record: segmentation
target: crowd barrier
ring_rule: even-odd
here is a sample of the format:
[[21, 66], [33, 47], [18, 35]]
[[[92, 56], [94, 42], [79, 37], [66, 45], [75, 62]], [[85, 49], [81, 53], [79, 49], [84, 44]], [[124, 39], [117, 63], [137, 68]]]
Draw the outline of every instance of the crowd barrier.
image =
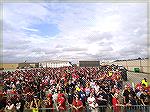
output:
[[[90, 107], [86, 106], [88, 107], [84, 107], [82, 111], [79, 112], [150, 112], [150, 105], [145, 106], [139, 105], [135, 105], [133, 106], [119, 106], [115, 107], [109, 106], [98, 106], [98, 107], [94, 109], [90, 109]], [[25, 109], [24, 112], [60, 112], [55, 108], [40, 108], [38, 109]], [[73, 109], [70, 107], [65, 111], [62, 112], [72, 112]]]

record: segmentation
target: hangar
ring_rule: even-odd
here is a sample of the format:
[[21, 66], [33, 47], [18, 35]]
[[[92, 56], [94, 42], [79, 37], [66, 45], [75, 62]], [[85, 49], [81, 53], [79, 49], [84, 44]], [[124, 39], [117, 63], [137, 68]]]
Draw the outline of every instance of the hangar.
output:
[[79, 61], [79, 66], [82, 67], [99, 67], [100, 65], [100, 61]]

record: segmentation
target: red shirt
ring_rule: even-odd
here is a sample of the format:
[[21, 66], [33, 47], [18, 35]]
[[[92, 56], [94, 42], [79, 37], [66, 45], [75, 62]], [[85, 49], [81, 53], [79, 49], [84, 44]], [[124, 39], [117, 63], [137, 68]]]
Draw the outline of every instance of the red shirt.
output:
[[60, 98], [58, 94], [57, 103], [60, 104], [59, 109], [60, 110], [66, 110], [66, 104], [65, 106], [66, 99], [65, 98], [61, 96], [60, 95]]
[[[79, 106], [83, 105], [82, 101], [78, 100], [78, 101], [75, 100], [74, 99], [72, 104], [76, 107], [81, 107]], [[78, 109], [79, 110], [73, 109], [73, 112], [82, 112], [83, 107], [82, 109], [82, 107]]]
[[120, 107], [115, 104], [119, 104], [119, 103], [118, 99], [113, 97], [112, 101], [113, 107], [114, 112], [121, 112]]
[[48, 98], [46, 104], [46, 108], [53, 108], [53, 105], [52, 94], [49, 93], [47, 96]]
[[76, 74], [74, 72], [72, 75], [72, 78], [76, 79]]
[[113, 107], [116, 107], [116, 104], [119, 104], [119, 102], [117, 98], [113, 98], [112, 101]]

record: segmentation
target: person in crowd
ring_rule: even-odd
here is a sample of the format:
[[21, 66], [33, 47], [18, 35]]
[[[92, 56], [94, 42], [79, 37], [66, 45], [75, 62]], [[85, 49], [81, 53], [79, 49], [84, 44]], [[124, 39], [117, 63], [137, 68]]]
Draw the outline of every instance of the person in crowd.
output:
[[141, 82], [141, 84], [144, 84], [147, 88], [148, 86], [148, 82], [146, 78], [144, 78]]
[[32, 99], [30, 106], [30, 110], [31, 108], [33, 112], [38, 112], [40, 110], [38, 110], [40, 105], [40, 101], [37, 96], [34, 96], [33, 101]]
[[52, 95], [54, 103], [58, 102], [57, 101], [58, 95], [58, 91], [59, 90], [55, 89]]
[[73, 91], [69, 91], [67, 95], [68, 97], [68, 101], [69, 105], [72, 105], [73, 100], [74, 96], [75, 95]]
[[95, 92], [98, 92], [100, 87], [99, 86], [97, 82], [96, 81], [94, 88], [95, 88]]
[[143, 89], [141, 88], [137, 90], [136, 91], [136, 97], [137, 105], [141, 105], [142, 103], [140, 97], [141, 93], [142, 95]]
[[67, 111], [66, 110], [66, 99], [64, 94], [60, 92], [60, 89], [58, 95], [57, 99], [57, 103], [56, 107], [58, 111], [63, 112]]
[[99, 112], [105, 112], [106, 111], [106, 107], [108, 103], [108, 96], [105, 91], [101, 88], [100, 88], [98, 93], [97, 94], [97, 100], [99, 107]]
[[142, 105], [146, 106], [144, 105], [150, 105], [150, 95], [148, 95], [148, 91], [146, 90], [145, 90], [141, 93], [140, 98]]
[[20, 112], [21, 104], [20, 100], [20, 96], [15, 95], [14, 98], [10, 99], [15, 101], [13, 102], [15, 106], [16, 110], [16, 112]]
[[5, 108], [5, 112], [16, 112], [16, 108], [14, 103], [9, 99], [7, 100], [7, 104]]
[[83, 89], [80, 89], [80, 91], [78, 91], [78, 94], [82, 102], [84, 107], [86, 106], [86, 101], [87, 99], [86, 94]]
[[4, 112], [4, 110], [6, 106], [6, 101], [7, 99], [5, 95], [1, 92], [0, 93], [0, 112]]
[[90, 84], [87, 84], [87, 85], [85, 89], [86, 97], [89, 97], [91, 91]]
[[130, 93], [129, 88], [126, 84], [125, 86], [125, 89], [123, 91], [123, 102], [125, 106], [127, 103], [129, 103], [129, 95]]
[[88, 104], [91, 111], [92, 112], [98, 112], [98, 105], [96, 101], [95, 96], [91, 93], [89, 97], [87, 99]]
[[44, 102], [45, 106], [45, 108], [51, 108], [45, 111], [47, 112], [54, 112], [54, 108], [53, 110], [54, 107], [53, 106], [54, 102], [53, 101], [52, 94], [50, 93], [46, 95], [48, 96], [47, 97], [45, 101], [44, 100], [45, 104]]
[[129, 95], [129, 103], [125, 104], [128, 106], [132, 106], [137, 105], [137, 101], [135, 97], [133, 95]]
[[25, 97], [22, 95], [20, 95], [20, 100], [19, 98], [20, 105], [19, 112], [23, 112], [24, 111], [25, 103]]
[[81, 101], [79, 96], [77, 95], [76, 95], [73, 101], [72, 105], [73, 109], [72, 112], [82, 112], [83, 110], [83, 105], [82, 101]]
[[111, 105], [109, 106], [112, 106], [112, 99], [115, 93], [115, 90], [113, 89], [112, 88], [110, 92], [109, 90], [108, 97], [109, 102], [107, 102]]
[[113, 109], [114, 112], [121, 112], [120, 107], [119, 108], [120, 104], [118, 97], [118, 95], [119, 94], [115, 93], [112, 99], [112, 103]]

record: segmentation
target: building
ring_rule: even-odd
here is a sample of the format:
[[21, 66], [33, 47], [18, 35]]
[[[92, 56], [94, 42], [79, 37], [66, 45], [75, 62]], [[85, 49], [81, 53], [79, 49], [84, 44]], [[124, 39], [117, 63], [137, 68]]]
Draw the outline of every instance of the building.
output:
[[79, 61], [79, 66], [82, 67], [99, 67], [100, 65], [100, 61]]
[[1, 70], [8, 70], [13, 69], [17, 69], [18, 65], [18, 63], [5, 63], [1, 64], [1, 68], [0, 66]]
[[124, 66], [127, 70], [132, 71], [134, 71], [136, 67], [137, 68], [141, 71], [140, 72], [146, 73], [150, 73], [150, 59], [148, 58], [142, 58], [144, 59], [138, 58], [138, 59], [134, 59], [120, 60], [102, 60], [100, 63], [100, 65], [105, 66], [106, 65], [110, 65], [114, 64], [115, 65]]
[[0, 69], [3, 70], [13, 70], [17, 69], [30, 68], [38, 68], [39, 67], [39, 63], [3, 63], [2, 65], [1, 63]]
[[123, 66], [130, 71], [134, 71], [135, 68], [139, 68], [140, 72], [149, 73], [150, 73], [150, 60], [147, 58], [143, 59], [137, 59], [123, 60], [117, 60], [111, 63], [112, 64], [119, 65]]
[[72, 66], [71, 62], [67, 61], [53, 60], [49, 61], [47, 61], [41, 62], [39, 64], [39, 66], [44, 68], [47, 67], [55, 68], [68, 66]]
[[39, 67], [39, 63], [18, 63], [18, 67], [16, 68], [38, 68]]

